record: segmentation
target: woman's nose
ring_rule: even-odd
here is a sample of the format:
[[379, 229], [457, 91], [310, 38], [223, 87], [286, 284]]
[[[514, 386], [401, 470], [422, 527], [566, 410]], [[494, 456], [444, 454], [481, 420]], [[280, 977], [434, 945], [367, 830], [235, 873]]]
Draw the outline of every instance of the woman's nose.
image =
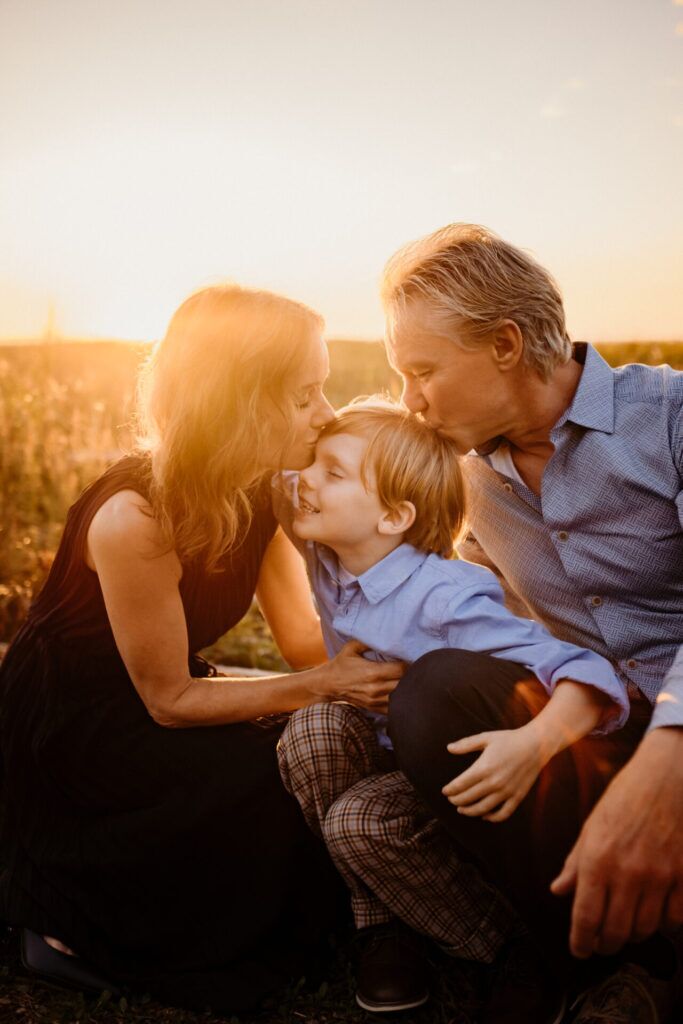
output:
[[319, 403], [317, 404], [313, 421], [316, 428], [321, 428], [331, 421], [335, 418], [335, 413], [333, 408], [325, 396], [321, 394]]

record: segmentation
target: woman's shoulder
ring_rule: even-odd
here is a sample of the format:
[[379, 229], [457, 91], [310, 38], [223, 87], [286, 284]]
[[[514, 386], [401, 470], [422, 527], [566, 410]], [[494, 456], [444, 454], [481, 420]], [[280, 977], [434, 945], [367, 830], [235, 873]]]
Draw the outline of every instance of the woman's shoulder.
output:
[[136, 552], [150, 555], [163, 553], [163, 542], [159, 525], [153, 515], [149, 497], [150, 466], [147, 459], [141, 456], [125, 456], [109, 468], [87, 488], [77, 503], [81, 505], [86, 533], [85, 556], [89, 568], [93, 569], [96, 554], [116, 554], [120, 557]]
[[116, 543], [124, 542], [128, 539], [141, 539], [157, 536], [160, 528], [153, 516], [151, 507], [146, 497], [133, 488], [125, 488], [115, 492], [104, 500], [99, 506], [92, 517], [89, 530], [89, 536], [101, 539], [108, 536]]
[[106, 566], [114, 569], [121, 568], [122, 563], [142, 565], [147, 573], [163, 561], [165, 573], [170, 559], [174, 575], [180, 576], [181, 572], [177, 557], [167, 542], [146, 498], [135, 490], [128, 488], [116, 492], [101, 504], [92, 518], [87, 534], [85, 553], [86, 563], [91, 570], [97, 571]]

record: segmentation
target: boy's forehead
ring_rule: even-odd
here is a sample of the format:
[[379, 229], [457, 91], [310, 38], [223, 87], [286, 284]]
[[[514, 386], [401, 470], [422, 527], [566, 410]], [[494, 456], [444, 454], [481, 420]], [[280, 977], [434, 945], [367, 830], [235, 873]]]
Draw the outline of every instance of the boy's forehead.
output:
[[362, 434], [343, 430], [331, 434], [323, 433], [318, 441], [317, 450], [321, 455], [334, 457], [339, 461], [354, 464], [360, 463], [368, 447], [369, 439]]

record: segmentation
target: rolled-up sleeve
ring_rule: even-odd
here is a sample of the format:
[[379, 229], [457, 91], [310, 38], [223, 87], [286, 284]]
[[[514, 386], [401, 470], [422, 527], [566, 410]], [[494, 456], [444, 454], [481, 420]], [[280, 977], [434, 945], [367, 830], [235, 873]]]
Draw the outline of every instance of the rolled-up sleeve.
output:
[[[664, 680], [662, 688], [656, 699], [654, 711], [648, 730], [661, 727], [683, 726], [683, 646], [678, 648], [677, 654]], [[672, 451], [680, 477], [683, 481], [683, 411], [682, 409], [677, 420], [672, 445]], [[678, 494], [676, 500], [679, 522], [683, 531], [683, 489]]]
[[683, 647], [681, 647], [670, 669], [665, 678], [663, 686], [656, 700], [654, 711], [648, 730], [663, 727], [683, 727]]
[[532, 671], [550, 695], [561, 680], [568, 679], [594, 687], [612, 700], [613, 706], [607, 709], [599, 726], [593, 731], [594, 735], [606, 734], [622, 727], [628, 718], [630, 705], [626, 686], [606, 659], [596, 653], [554, 638], [543, 625], [533, 620], [518, 618], [510, 613], [504, 605], [502, 588], [491, 574], [487, 573], [477, 587], [456, 596], [444, 611], [442, 621], [443, 635], [449, 647], [460, 648], [485, 653], [523, 665]]

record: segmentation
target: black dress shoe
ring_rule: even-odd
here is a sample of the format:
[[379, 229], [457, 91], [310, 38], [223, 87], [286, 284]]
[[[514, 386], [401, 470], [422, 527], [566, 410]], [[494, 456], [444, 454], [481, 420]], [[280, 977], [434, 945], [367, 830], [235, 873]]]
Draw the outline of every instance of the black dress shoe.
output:
[[23, 929], [21, 937], [21, 962], [28, 971], [46, 981], [60, 986], [96, 994], [106, 990], [118, 998], [122, 993], [118, 987], [102, 977], [97, 972], [78, 957], [62, 953], [51, 946], [39, 935], [27, 929]]
[[358, 964], [356, 1000], [360, 1007], [372, 1013], [393, 1012], [415, 1008], [424, 1004], [429, 998], [427, 966], [418, 936], [397, 921], [365, 928], [358, 933], [362, 948]]

